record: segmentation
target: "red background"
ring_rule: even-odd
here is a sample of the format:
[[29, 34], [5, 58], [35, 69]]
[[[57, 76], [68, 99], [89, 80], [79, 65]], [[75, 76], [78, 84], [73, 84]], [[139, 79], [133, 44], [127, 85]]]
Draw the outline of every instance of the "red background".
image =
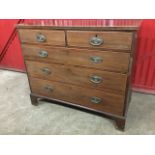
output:
[[88, 19], [83, 20], [79, 19], [43, 19], [45, 20], [39, 19], [30, 19], [23, 19], [25, 20], [20, 19], [4, 20], [0, 20], [0, 68], [18, 71], [25, 71], [25, 67], [23, 61], [19, 40], [16, 28], [15, 29], [16, 24], [22, 23], [35, 25], [39, 24], [43, 25], [66, 26], [138, 26], [140, 27], [138, 33], [136, 53], [136, 59], [134, 69], [134, 74], [132, 78], [132, 86], [134, 90], [136, 90], [144, 92], [155, 93], [155, 20], [141, 20], [137, 19], [137, 20], [118, 19], [112, 20], [114, 19], [107, 20], [109, 19], [90, 19], [92, 20]]

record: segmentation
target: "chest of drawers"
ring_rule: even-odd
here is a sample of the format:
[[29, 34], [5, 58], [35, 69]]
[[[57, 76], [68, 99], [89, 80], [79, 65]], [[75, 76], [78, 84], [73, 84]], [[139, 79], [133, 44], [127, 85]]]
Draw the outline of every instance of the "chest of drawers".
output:
[[130, 81], [132, 66], [137, 27], [69, 27], [34, 26], [22, 25], [17, 26], [20, 38], [22, 50], [27, 71], [31, 92], [30, 96], [33, 105], [38, 105], [38, 100], [45, 100], [64, 105], [74, 107], [110, 118], [116, 121], [116, 126], [120, 129], [124, 130], [128, 104], [131, 96]]

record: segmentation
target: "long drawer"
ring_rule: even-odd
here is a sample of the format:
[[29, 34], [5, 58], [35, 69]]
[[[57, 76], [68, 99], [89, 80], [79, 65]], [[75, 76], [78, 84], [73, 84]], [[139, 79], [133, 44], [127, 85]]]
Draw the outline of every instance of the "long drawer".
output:
[[43, 79], [48, 80], [57, 81], [66, 83], [73, 84], [85, 87], [92, 88], [92, 90], [97, 89], [115, 93], [118, 94], [125, 94], [126, 85], [127, 75], [125, 74], [110, 72], [97, 70], [84, 68], [71, 66], [64, 65], [58, 64], [44, 63], [33, 61], [26, 61], [27, 70], [29, 75], [29, 76]]
[[68, 46], [82, 47], [93, 48], [115, 49], [124, 50], [129, 50], [129, 52], [131, 52], [133, 36], [133, 33], [129, 32], [114, 32], [110, 31], [106, 32], [94, 31], [67, 31], [67, 42]]
[[20, 29], [19, 32], [20, 38], [22, 43], [30, 43], [46, 45], [55, 45], [64, 46], [66, 45], [65, 40], [65, 35], [64, 31], [56, 30], [38, 30], [40, 29], [36, 30], [24, 29]]
[[128, 72], [129, 62], [130, 58], [130, 54], [128, 53], [115, 52], [105, 51], [89, 50], [70, 48], [62, 48], [52, 47], [24, 45], [22, 45], [22, 49], [25, 59], [41, 61], [48, 62], [66, 64], [64, 65], [69, 65], [82, 66], [97, 69], [101, 70], [105, 70], [124, 73]]
[[55, 99], [63, 100], [64, 101], [69, 102], [83, 106], [100, 111], [107, 112], [118, 115], [123, 115], [124, 97], [123, 95], [118, 95], [111, 93], [109, 93], [102, 91], [89, 89], [84, 87], [80, 87], [72, 85], [51, 81], [43, 80], [35, 78], [30, 78], [30, 83], [32, 91], [32, 93], [33, 93], [49, 97]]

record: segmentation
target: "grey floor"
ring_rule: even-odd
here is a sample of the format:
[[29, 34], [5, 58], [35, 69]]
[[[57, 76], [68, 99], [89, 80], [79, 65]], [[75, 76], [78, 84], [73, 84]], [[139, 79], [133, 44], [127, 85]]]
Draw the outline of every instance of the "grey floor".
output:
[[0, 70], [0, 134], [32, 135], [37, 134], [37, 135], [52, 134], [61, 135], [65, 134], [69, 135], [78, 134], [87, 135], [122, 134], [155, 134], [155, 96], [151, 95], [137, 93], [133, 93], [131, 102], [128, 113], [125, 132], [121, 132], [114, 127], [113, 121], [91, 114], [57, 105], [45, 102], [41, 102], [39, 106], [31, 106], [29, 95], [30, 91], [26, 74], [16, 72]]

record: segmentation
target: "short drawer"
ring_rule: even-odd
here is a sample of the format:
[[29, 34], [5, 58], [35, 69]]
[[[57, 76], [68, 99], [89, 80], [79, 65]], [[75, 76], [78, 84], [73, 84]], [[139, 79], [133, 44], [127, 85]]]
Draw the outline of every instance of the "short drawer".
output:
[[34, 46], [24, 45], [23, 44], [22, 49], [25, 59], [30, 60], [34, 60], [47, 62], [58, 63], [67, 65], [71, 65], [80, 66], [98, 69], [101, 70], [105, 70], [119, 72], [125, 73], [128, 72], [129, 63], [130, 55], [129, 53], [114, 52], [106, 51], [86, 50], [82, 49], [78, 49], [68, 48], [70, 49], [64, 48], [52, 48], [40, 46]]
[[93, 109], [104, 112], [107, 112], [118, 115], [123, 115], [124, 100], [124, 96], [114, 94], [110, 93], [107, 93], [103, 91], [88, 89], [84, 87], [80, 87], [72, 85], [56, 82], [50, 82], [46, 80], [42, 80], [35, 78], [30, 78], [30, 83], [32, 91], [32, 93], [33, 93], [48, 97], [55, 99], [62, 100], [68, 102], [69, 102]]
[[96, 48], [106, 49], [125, 50], [129, 50], [130, 53], [131, 51], [132, 46], [132, 42], [133, 34], [130, 32], [115, 32], [109, 31], [105, 32], [97, 31], [68, 31], [67, 34], [67, 40], [68, 46], [73, 47], [79, 47]]
[[65, 44], [65, 35], [64, 31], [58, 30], [41, 30], [37, 29], [39, 30], [27, 29], [19, 29], [19, 33], [20, 37], [22, 43], [32, 43], [52, 45], [56, 45], [65, 46], [66, 42]]
[[56, 64], [43, 63], [39, 62], [31, 61], [26, 61], [27, 70], [30, 77], [35, 77], [39, 78], [51, 81], [50, 80], [67, 83], [86, 87], [91, 88], [92, 88], [92, 90], [96, 89], [101, 90], [112, 92], [118, 94], [125, 94], [126, 85], [127, 75], [125, 74], [110, 72], [97, 70], [84, 68], [80, 67], [69, 66]]

